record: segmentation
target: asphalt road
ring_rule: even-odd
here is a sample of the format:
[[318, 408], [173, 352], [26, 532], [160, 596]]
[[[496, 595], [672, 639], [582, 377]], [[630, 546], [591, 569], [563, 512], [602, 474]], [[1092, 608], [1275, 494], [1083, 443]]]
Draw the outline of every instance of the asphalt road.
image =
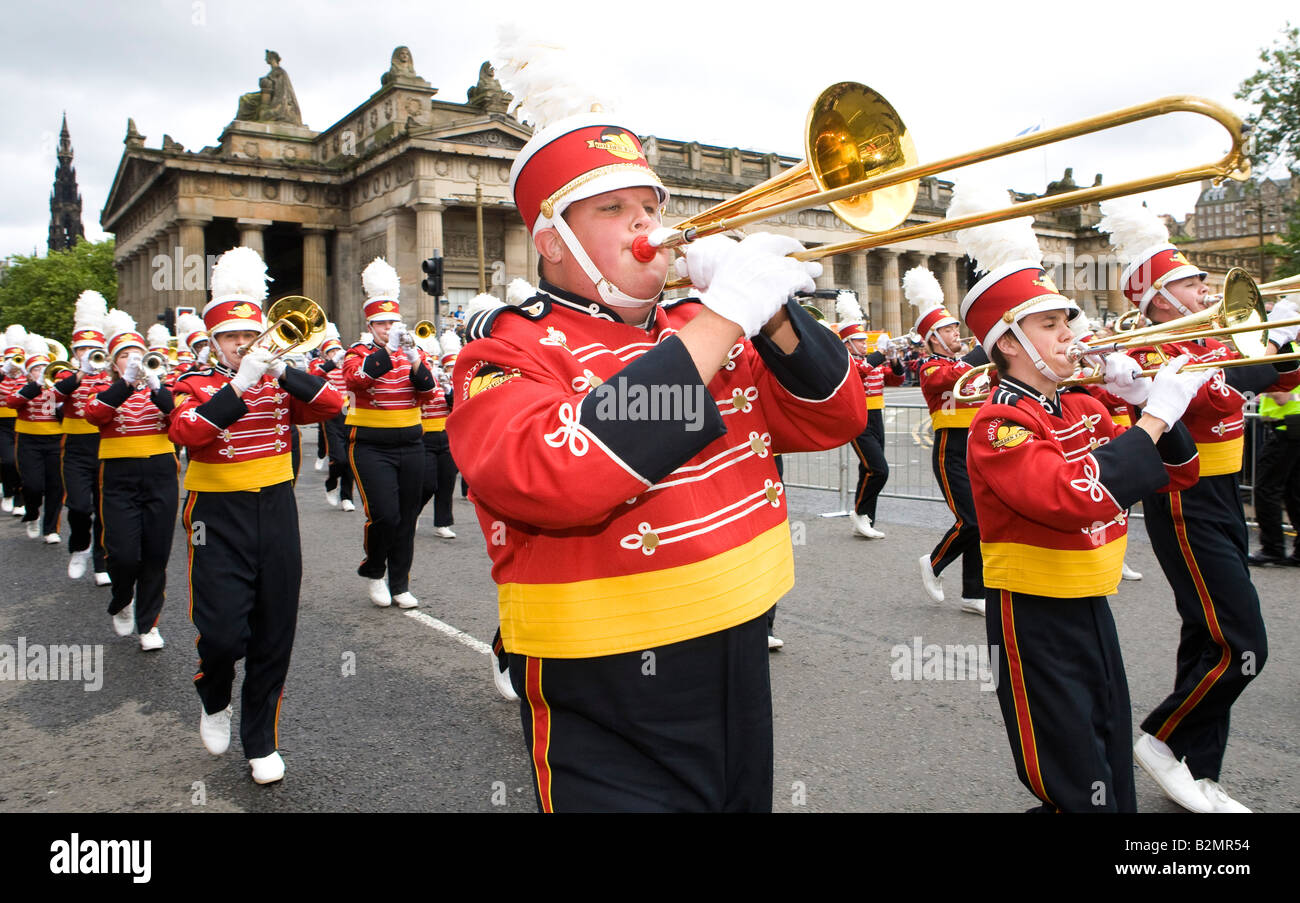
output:
[[[253, 785], [236, 739], [224, 757], [209, 756], [196, 735], [200, 703], [190, 684], [196, 662], [185, 588], [185, 550], [179, 530], [168, 574], [169, 596], [159, 627], [168, 644], [161, 652], [141, 653], [134, 638], [115, 638], [106, 612], [107, 590], [66, 578], [66, 549], [29, 541], [15, 518], [0, 520], [0, 644], [93, 644], [102, 646], [102, 687], [87, 692], [83, 681], [0, 681], [0, 812], [319, 811], [522, 812], [535, 810], [517, 707], [496, 696], [484, 647], [496, 629], [495, 596], [483, 539], [468, 501], [456, 500], [456, 540], [434, 539], [430, 517], [421, 521], [412, 581], [423, 618], [369, 604], [358, 576], [362, 518], [325, 505], [322, 474], [311, 469], [315, 430], [304, 430], [305, 465], [297, 489], [304, 546], [304, 579], [296, 645], [280, 722], [280, 746], [288, 774], [278, 786]], [[1015, 812], [1035, 803], [1015, 775], [996, 697], [975, 680], [894, 680], [900, 647], [983, 644], [981, 619], [931, 602], [920, 587], [916, 559], [937, 541], [949, 518], [942, 504], [882, 499], [878, 521], [888, 538], [871, 542], [851, 537], [846, 519], [821, 517], [839, 506], [835, 493], [794, 489], [787, 494], [796, 547], [797, 586], [780, 604], [776, 629], [787, 645], [771, 657], [776, 739], [775, 811]], [[1300, 570], [1268, 568], [1255, 574], [1271, 637], [1268, 665], [1236, 705], [1222, 783], [1256, 811], [1300, 811], [1300, 702], [1294, 689], [1300, 666]], [[1140, 524], [1134, 522], [1128, 560], [1146, 579], [1124, 584], [1112, 602], [1124, 650], [1136, 723], [1172, 686], [1179, 621]], [[1140, 810], [1176, 812], [1144, 774], [1137, 774]], [[455, 637], [429, 623], [431, 617], [463, 634]]]

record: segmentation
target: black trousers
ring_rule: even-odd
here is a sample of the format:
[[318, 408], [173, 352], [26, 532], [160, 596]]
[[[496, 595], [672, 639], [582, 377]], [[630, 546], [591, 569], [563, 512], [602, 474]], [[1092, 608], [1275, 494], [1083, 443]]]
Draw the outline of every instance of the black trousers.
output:
[[1142, 721], [1142, 729], [1168, 744], [1178, 758], [1185, 758], [1193, 777], [1218, 780], [1227, 741], [1231, 705], [1264, 665], [1268, 654], [1266, 630], [1248, 567], [1248, 533], [1234, 474], [1204, 476], [1189, 490], [1149, 496], [1143, 500], [1144, 520], [1154, 550], [1173, 592], [1182, 623], [1173, 692]]
[[774, 747], [765, 614], [750, 621], [717, 633], [645, 651], [583, 659], [542, 659], [510, 654], [511, 684], [520, 696], [523, 731], [535, 776], [534, 788], [541, 811], [771, 811]]
[[349, 444], [352, 467], [367, 518], [364, 530], [364, 559], [357, 571], [360, 576], [370, 579], [380, 579], [387, 573], [389, 590], [394, 596], [409, 590], [409, 572], [413, 560], [415, 531], [420, 509], [424, 467], [424, 446], [418, 437], [400, 444], [388, 445], [357, 439], [354, 427]]
[[316, 458], [321, 459], [327, 457], [328, 453], [327, 446], [327, 440], [325, 432], [325, 422], [317, 422], [317, 443]]
[[302, 567], [298, 515], [291, 481], [250, 492], [189, 492], [182, 521], [191, 540], [189, 544], [191, 619], [198, 632], [199, 669], [193, 680], [205, 711], [213, 715], [231, 704], [236, 662], [245, 658], [245, 675], [241, 698], [240, 735], [246, 758], [263, 758], [277, 749], [279, 711], [295, 635]]
[[[23, 499], [26, 512], [22, 519], [23, 523], [42, 520], [42, 535], [57, 534], [60, 528], [60, 518], [63, 502], [63, 485], [59, 462], [63, 435], [38, 435], [18, 433], [16, 437], [16, 457], [18, 469], [22, 477]], [[45, 509], [43, 519], [41, 510], [44, 503]]]
[[457, 469], [451, 455], [449, 443], [444, 430], [424, 432], [424, 467], [421, 500], [421, 511], [430, 499], [434, 500], [434, 523], [436, 527], [451, 527], [454, 523], [452, 508]]
[[328, 492], [339, 487], [341, 500], [351, 500], [353, 496], [353, 477], [348, 457], [348, 432], [345, 423], [345, 415], [341, 413], [338, 417], [320, 424], [321, 435], [325, 438], [321, 447], [322, 455], [327, 455], [329, 459], [329, 467], [325, 487]]
[[[1300, 528], [1300, 428], [1278, 430], [1266, 425], [1261, 431], [1263, 435], [1254, 481], [1255, 512], [1259, 528], [1261, 553], [1270, 556], [1283, 557], [1287, 555], [1285, 538], [1282, 528], [1282, 515], [1284, 506], [1290, 522], [1294, 528]], [[1300, 560], [1300, 539], [1293, 546], [1292, 555]]]
[[4, 497], [13, 498], [16, 505], [22, 505], [21, 486], [21, 479], [16, 465], [15, 428], [16, 417], [0, 418], [0, 485]]
[[68, 548], [70, 553], [91, 549], [94, 572], [105, 572], [107, 568], [103, 544], [102, 524], [98, 516], [99, 502], [99, 434], [73, 434], [64, 436], [61, 460], [61, 469], [70, 529]]
[[1019, 779], [1042, 802], [1042, 811], [1085, 812], [1137, 812], [1133, 772], [1130, 698], [1116, 628], [1105, 597], [1051, 598], [990, 588], [986, 592], [986, 630], [989, 646], [998, 649], [998, 698]]
[[869, 517], [874, 525], [876, 517], [877, 500], [887, 481], [889, 470], [884, 450], [883, 409], [868, 410], [868, 417], [865, 431], [850, 443], [858, 459], [858, 480], [855, 498], [854, 509], [857, 514]]
[[935, 575], [939, 574], [960, 556], [962, 560], [962, 597], [969, 599], [983, 598], [985, 593], [978, 527], [968, 474], [966, 456], [968, 431], [964, 428], [942, 428], [935, 431], [935, 439], [932, 451], [932, 469], [955, 520], [931, 553], [931, 565]]
[[109, 614], [116, 614], [129, 605], [134, 596], [136, 603], [136, 625], [139, 633], [146, 633], [157, 625], [165, 598], [166, 570], [172, 545], [178, 505], [178, 460], [173, 452], [142, 458], [109, 458], [100, 461], [100, 512], [108, 572], [112, 582], [112, 595], [108, 608]]

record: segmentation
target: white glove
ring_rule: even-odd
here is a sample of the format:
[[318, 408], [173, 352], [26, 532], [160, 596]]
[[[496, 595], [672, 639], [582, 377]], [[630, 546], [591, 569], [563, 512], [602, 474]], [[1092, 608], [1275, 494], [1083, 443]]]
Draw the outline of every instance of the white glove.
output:
[[755, 336], [795, 292], [815, 290], [814, 278], [822, 273], [821, 265], [814, 262], [805, 263], [786, 256], [803, 249], [796, 239], [768, 233], [758, 233], [741, 240], [734, 252], [725, 256], [710, 282], [710, 289], [701, 294], [700, 299], [706, 307], [740, 327], [747, 338]]
[[710, 235], [682, 246], [684, 254], [675, 261], [676, 272], [680, 278], [689, 278], [693, 286], [700, 292], [706, 291], [722, 262], [732, 255], [739, 246], [739, 241], [720, 235]]
[[96, 373], [99, 369], [90, 361], [90, 355], [89, 353], [80, 361], [79, 372], [83, 375], [88, 376]]
[[877, 339], [875, 347], [876, 352], [882, 354], [887, 354], [891, 348], [891, 342], [889, 338], [886, 334], [882, 333]]
[[5, 360], [3, 367], [3, 371], [6, 377], [11, 377], [16, 376], [23, 372], [23, 368], [11, 360]]
[[231, 386], [240, 394], [247, 391], [259, 382], [266, 373], [271, 362], [271, 350], [258, 346], [244, 355], [237, 372], [231, 381]]
[[330, 356], [330, 360], [335, 364], [341, 366], [345, 356], [345, 351], [341, 349], [334, 351]]
[[145, 376], [146, 383], [151, 391], [158, 390], [161, 386], [161, 380], [157, 374], [152, 371]]
[[1214, 369], [1184, 373], [1179, 372], [1189, 359], [1189, 355], [1183, 354], [1168, 361], [1154, 377], [1148, 399], [1143, 412], [1161, 420], [1171, 427], [1182, 417], [1187, 407], [1202, 386], [1221, 371]]
[[1134, 405], [1142, 405], [1146, 403], [1151, 391], [1152, 381], [1150, 377], [1139, 376], [1143, 368], [1134, 360], [1123, 352], [1106, 355], [1103, 386], [1106, 390], [1127, 403]]
[[140, 378], [142, 370], [142, 355], [133, 352], [128, 358], [126, 366], [122, 374], [123, 380], [129, 384], [134, 384], [138, 382]]
[[[1283, 300], [1276, 303], [1266, 319], [1270, 322], [1300, 318], [1300, 312], [1290, 300]], [[1300, 326], [1294, 326], [1281, 327], [1270, 330], [1268, 334], [1268, 339], [1280, 348], [1291, 342], [1295, 341], [1300, 331]]]
[[387, 340], [386, 347], [390, 354], [399, 351], [401, 347], [401, 339], [405, 330], [404, 325], [401, 321], [395, 321], [391, 329]]
[[278, 380], [284, 375], [288, 363], [286, 359], [283, 357], [270, 361], [265, 372], [269, 375]]

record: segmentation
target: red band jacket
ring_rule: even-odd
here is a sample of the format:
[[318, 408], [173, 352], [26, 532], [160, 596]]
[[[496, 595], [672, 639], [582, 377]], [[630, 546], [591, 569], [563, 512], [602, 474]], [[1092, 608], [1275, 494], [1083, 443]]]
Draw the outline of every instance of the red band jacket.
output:
[[113, 379], [108, 372], [100, 372], [89, 375], [69, 375], [55, 384], [56, 397], [62, 408], [63, 432], [71, 435], [86, 434], [99, 436], [100, 428], [86, 420], [86, 407], [94, 396], [111, 385]]
[[7, 405], [16, 411], [17, 417], [15, 432], [19, 434], [44, 436], [62, 434], [62, 427], [59, 417], [58, 401], [54, 390], [44, 385], [30, 382], [25, 377], [7, 397]]
[[416, 439], [421, 434], [420, 405], [438, 387], [424, 354], [420, 352], [414, 369], [404, 353], [390, 354], [385, 347], [357, 342], [348, 351], [343, 362], [344, 380], [350, 394], [346, 425], [358, 428], [356, 438], [363, 440], [387, 441], [394, 436], [405, 440], [407, 433], [384, 435], [373, 430], [409, 430]]
[[100, 431], [99, 459], [149, 457], [159, 454], [175, 454], [175, 449], [168, 437], [168, 416], [175, 406], [171, 391], [164, 386], [152, 391], [147, 388], [136, 388], [119, 377], [91, 396], [84, 409], [87, 422], [96, 426]]
[[920, 386], [931, 415], [933, 429], [968, 427], [983, 402], [957, 402], [953, 396], [953, 387], [964, 373], [987, 361], [982, 348], [977, 348], [963, 358], [951, 358], [933, 354], [923, 358], [918, 367]]

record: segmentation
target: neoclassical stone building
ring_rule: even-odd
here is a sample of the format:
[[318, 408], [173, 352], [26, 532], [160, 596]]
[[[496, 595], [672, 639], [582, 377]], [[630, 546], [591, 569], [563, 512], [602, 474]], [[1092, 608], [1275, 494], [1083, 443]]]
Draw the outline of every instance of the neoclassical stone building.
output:
[[[374, 93], [332, 126], [317, 132], [303, 125], [287, 74], [272, 50], [258, 91], [244, 95], [216, 145], [193, 152], [164, 135], [160, 147], [150, 148], [129, 119], [125, 147], [102, 217], [102, 228], [116, 235], [120, 304], [144, 324], [174, 306], [203, 307], [207, 273], [214, 256], [241, 243], [263, 253], [272, 277], [271, 298], [298, 292], [321, 302], [347, 340], [362, 328], [360, 272], [373, 257], [384, 255], [400, 274], [407, 322], [435, 317], [434, 301], [420, 290], [420, 261], [439, 251], [445, 256], [446, 296], [440, 315], [452, 313], [478, 292], [481, 272], [488, 289], [503, 297], [506, 284], [517, 276], [536, 283], [537, 254], [513, 206], [508, 187], [510, 165], [532, 130], [506, 113], [509, 101], [485, 63], [464, 103], [439, 99], [438, 89], [416, 74], [409, 50], [398, 46]], [[908, 329], [915, 315], [902, 298], [901, 276], [910, 266], [927, 265], [936, 275], [954, 309], [971, 281], [968, 263], [950, 234], [829, 258], [818, 288], [855, 290], [875, 327], [897, 334]], [[644, 135], [647, 157], [674, 194], [665, 219], [671, 225], [800, 162], [792, 157]], [[1099, 216], [1095, 207], [1042, 219], [1035, 224], [1045, 251], [1071, 262], [1106, 243], [1092, 228]], [[815, 245], [852, 238], [856, 234], [824, 207], [790, 214], [761, 226]], [[909, 223], [939, 219], [949, 203], [952, 183], [929, 178], [922, 183]], [[1057, 280], [1090, 310], [1123, 309], [1122, 298], [1096, 279]]]

